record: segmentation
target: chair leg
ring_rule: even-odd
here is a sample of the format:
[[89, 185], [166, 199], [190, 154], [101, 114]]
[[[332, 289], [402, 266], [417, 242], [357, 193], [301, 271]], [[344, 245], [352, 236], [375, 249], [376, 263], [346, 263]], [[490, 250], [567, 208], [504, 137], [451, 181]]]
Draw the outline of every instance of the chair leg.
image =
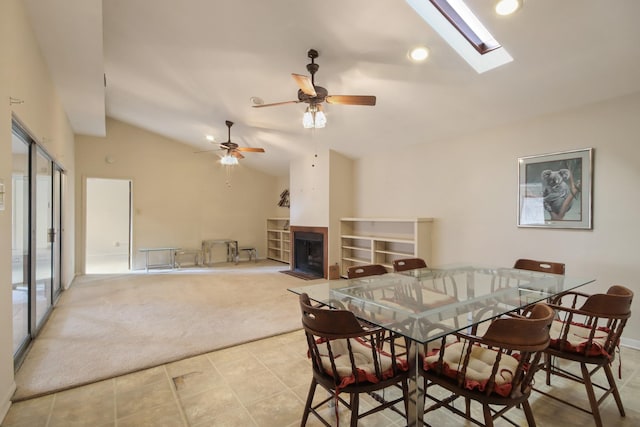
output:
[[353, 393], [352, 392], [350, 401], [351, 407], [351, 427], [357, 427], [358, 423], [359, 403], [359, 394], [357, 393]]
[[529, 400], [525, 400], [522, 404], [522, 408], [525, 414], [527, 421], [529, 427], [536, 427], [536, 425], [532, 410], [528, 401]]
[[545, 352], [544, 357], [544, 368], [546, 372], [546, 385], [549, 386], [551, 385], [551, 376], [552, 364], [551, 355]]
[[317, 385], [315, 378], [313, 378], [311, 382], [304, 410], [303, 415], [300, 426], [302, 427], [306, 426], [309, 415], [311, 408], [314, 396]]
[[603, 427], [601, 417], [599, 411], [598, 402], [596, 398], [593, 385], [591, 379], [590, 373], [585, 363], [580, 363], [581, 367], [583, 379], [588, 397], [593, 416], [597, 427]]
[[603, 367], [604, 370], [609, 383], [609, 386], [611, 390], [615, 400], [621, 416], [624, 417], [626, 416], [617, 385], [613, 374], [611, 370], [611, 366], [609, 364], [605, 364]]
[[485, 424], [486, 427], [492, 427], [494, 426], [493, 417], [490, 409], [488, 404], [483, 404], [483, 412], [484, 416]]

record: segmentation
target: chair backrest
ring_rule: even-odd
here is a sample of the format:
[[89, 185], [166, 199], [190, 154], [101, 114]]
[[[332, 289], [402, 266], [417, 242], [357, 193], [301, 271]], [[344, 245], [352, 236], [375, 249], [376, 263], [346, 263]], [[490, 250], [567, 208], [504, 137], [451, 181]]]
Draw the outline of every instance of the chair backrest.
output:
[[347, 269], [347, 275], [348, 279], [358, 278], [376, 275], [386, 274], [387, 272], [386, 268], [382, 265], [378, 264], [372, 264], [368, 265], [352, 266]]
[[519, 259], [515, 262], [514, 267], [515, 269], [519, 269], [542, 272], [564, 275], [565, 273], [565, 264], [563, 263], [542, 261], [533, 260], [529, 259]]
[[397, 259], [393, 261], [393, 267], [395, 272], [399, 272], [409, 270], [423, 268], [427, 268], [427, 264], [423, 259], [419, 258], [405, 258], [401, 259]]
[[307, 293], [302, 293], [299, 298], [302, 315], [302, 323], [304, 328], [314, 334], [328, 339], [341, 338], [348, 336], [357, 336], [365, 332], [354, 314], [346, 309], [332, 310], [313, 306]]
[[631, 305], [634, 293], [631, 290], [623, 286], [617, 285], [613, 285], [608, 290], [606, 294], [594, 294], [589, 296], [580, 308], [580, 310], [593, 313], [595, 315], [614, 317], [626, 318], [630, 317], [631, 311]]
[[598, 294], [588, 295], [578, 292], [568, 292], [556, 298], [551, 306], [557, 311], [559, 320], [555, 322], [552, 328], [552, 339], [550, 347], [554, 349], [583, 355], [587, 357], [607, 357], [610, 361], [615, 357], [615, 351], [627, 322], [631, 315], [631, 306], [634, 293], [624, 286], [614, 285], [609, 288], [606, 294]]
[[308, 295], [304, 292], [299, 298], [302, 315], [302, 322], [315, 375], [333, 382], [333, 387], [340, 388], [352, 385], [387, 383], [400, 374], [406, 375], [410, 367], [405, 359], [398, 358], [394, 340], [385, 341], [380, 328], [364, 328], [351, 311], [317, 307], [312, 305]]
[[542, 353], [548, 346], [550, 337], [549, 332], [555, 313], [547, 304], [539, 303], [524, 311], [522, 315], [513, 314], [508, 317], [495, 319], [482, 337], [457, 333], [459, 341], [452, 344], [442, 340], [441, 348], [427, 355], [423, 368], [427, 371], [434, 371], [437, 375], [449, 377], [461, 387], [475, 389], [480, 394], [488, 396], [494, 393], [504, 397], [520, 397], [530, 392], [534, 375], [538, 368]]
[[549, 333], [551, 323], [554, 317], [555, 313], [549, 305], [543, 303], [539, 303], [524, 309], [521, 316], [498, 318], [492, 321], [483, 336], [483, 341], [490, 345], [494, 344], [501, 347], [521, 351], [538, 351], [546, 349], [549, 343], [550, 337]]

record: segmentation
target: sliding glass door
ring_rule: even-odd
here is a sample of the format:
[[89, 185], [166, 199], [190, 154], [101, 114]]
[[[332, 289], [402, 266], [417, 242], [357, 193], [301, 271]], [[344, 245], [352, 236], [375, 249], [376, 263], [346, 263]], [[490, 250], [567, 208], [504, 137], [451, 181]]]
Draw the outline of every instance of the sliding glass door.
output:
[[14, 354], [26, 346], [29, 338], [29, 255], [29, 169], [29, 143], [14, 133], [12, 139], [13, 166], [12, 171], [12, 291], [13, 307], [13, 346]]
[[35, 324], [37, 329], [41, 326], [41, 322], [52, 305], [53, 291], [53, 262], [52, 243], [55, 236], [55, 231], [53, 227], [52, 209], [53, 205], [52, 182], [52, 162], [39, 147], [36, 151], [35, 169], [36, 173], [35, 204], [35, 212], [31, 212], [35, 219], [35, 227], [34, 231], [35, 247], [35, 286], [32, 291], [35, 292], [36, 314]]
[[52, 233], [53, 240], [52, 245], [52, 293], [54, 301], [62, 289], [61, 253], [62, 243], [62, 208], [61, 204], [62, 198], [62, 188], [64, 177], [62, 170], [53, 163], [54, 167], [52, 181], [53, 182], [52, 193], [53, 202], [52, 211], [53, 228]]
[[12, 284], [13, 306], [13, 347], [15, 359], [21, 358], [28, 343], [39, 331], [51, 310], [54, 302], [61, 289], [61, 209], [63, 172], [53, 159], [14, 121], [12, 141], [13, 161], [12, 186]]

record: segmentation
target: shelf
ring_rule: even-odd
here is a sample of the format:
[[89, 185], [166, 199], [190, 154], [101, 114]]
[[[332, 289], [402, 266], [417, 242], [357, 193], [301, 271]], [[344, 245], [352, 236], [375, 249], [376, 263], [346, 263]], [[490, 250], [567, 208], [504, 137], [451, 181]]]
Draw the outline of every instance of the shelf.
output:
[[368, 264], [371, 262], [367, 259], [362, 259], [352, 258], [342, 257], [343, 261], [350, 261], [355, 263], [364, 264]]
[[391, 255], [395, 255], [403, 257], [413, 257], [414, 255], [413, 253], [403, 252], [388, 251], [376, 250], [375, 253]]
[[290, 252], [289, 247], [290, 243], [289, 218], [267, 218], [267, 258], [288, 264], [290, 260]]
[[369, 251], [372, 249], [368, 247], [344, 246], [342, 246], [342, 249], [347, 249], [363, 251]]
[[431, 229], [433, 220], [429, 218], [342, 218], [340, 222], [341, 248], [341, 276], [346, 277], [348, 268], [354, 265], [371, 264], [381, 264], [391, 272], [393, 268], [393, 261], [397, 259], [415, 257], [424, 258], [428, 265], [431, 261]]

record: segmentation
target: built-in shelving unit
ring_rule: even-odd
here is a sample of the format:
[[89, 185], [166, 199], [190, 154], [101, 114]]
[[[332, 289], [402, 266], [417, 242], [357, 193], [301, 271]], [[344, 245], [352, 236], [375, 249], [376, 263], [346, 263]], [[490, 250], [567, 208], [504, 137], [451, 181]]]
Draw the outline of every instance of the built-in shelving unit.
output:
[[267, 258], [286, 263], [290, 263], [290, 243], [289, 218], [267, 218]]
[[431, 261], [431, 228], [433, 220], [428, 218], [342, 218], [340, 222], [341, 248], [341, 276], [346, 277], [348, 268], [355, 265], [374, 264], [383, 264], [389, 271], [393, 271], [393, 261], [400, 258], [419, 257], [425, 259], [428, 265]]

